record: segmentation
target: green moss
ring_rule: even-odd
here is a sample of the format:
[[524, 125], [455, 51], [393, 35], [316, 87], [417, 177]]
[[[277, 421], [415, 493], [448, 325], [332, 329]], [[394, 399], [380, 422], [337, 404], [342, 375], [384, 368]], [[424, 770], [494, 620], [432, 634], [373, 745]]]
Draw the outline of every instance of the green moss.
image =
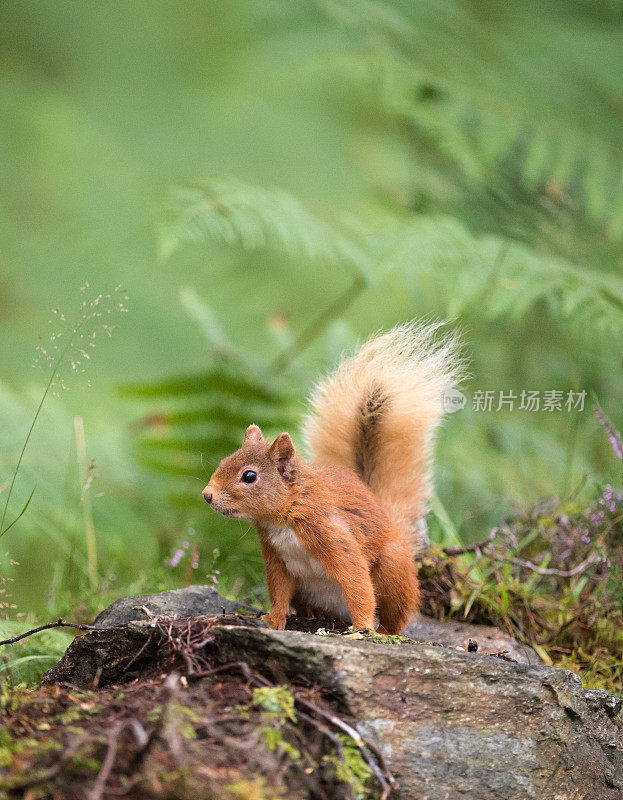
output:
[[[263, 723], [260, 727], [260, 732], [263, 737], [269, 751], [278, 753], [293, 761], [297, 761], [302, 757], [299, 750], [283, 738], [282, 728], [288, 722], [296, 724], [298, 721], [294, 709], [294, 697], [285, 686], [255, 688], [251, 702], [251, 705], [259, 709], [262, 716]], [[244, 708], [240, 708], [241, 712], [244, 713]]]
[[159, 704], [155, 704], [145, 715], [145, 722], [156, 722], [160, 717], [162, 713], [162, 706]]
[[351, 788], [354, 800], [370, 800], [374, 797], [371, 786], [373, 774], [370, 768], [363, 758], [359, 749], [353, 740], [345, 734], [338, 733], [337, 736], [343, 747], [343, 760], [337, 755], [328, 755], [324, 757], [323, 761], [330, 764], [334, 767], [337, 779], [342, 782], [348, 784]]
[[[49, 769], [38, 769], [34, 770], [28, 770], [19, 774], [0, 778], [0, 791], [4, 790], [12, 793], [26, 786], [34, 786], [40, 783], [40, 788], [48, 784], [49, 778]], [[47, 791], [44, 796], [48, 796]]]
[[365, 640], [380, 644], [398, 645], [411, 644], [420, 644], [415, 640], [398, 635], [388, 635], [366, 630], [362, 635]]
[[180, 732], [183, 737], [187, 740], [192, 740], [197, 739], [198, 735], [195, 729], [191, 723], [187, 723], [180, 726]]
[[70, 763], [73, 768], [80, 770], [87, 770], [96, 773], [101, 769], [101, 761], [97, 760], [97, 759], [76, 754], [71, 759]]
[[203, 721], [200, 716], [197, 712], [192, 709], [177, 703], [176, 704], [172, 704], [171, 708], [176, 712], [193, 724], [199, 724]]
[[292, 761], [298, 761], [301, 757], [300, 751], [288, 742], [284, 740], [281, 729], [265, 725], [260, 728], [260, 732], [264, 738], [267, 748], [272, 752], [277, 752], [285, 756]]
[[72, 723], [81, 719], [85, 715], [82, 709], [76, 708], [72, 708], [56, 716], [51, 718], [51, 722], [57, 722], [64, 726]]
[[15, 753], [15, 742], [8, 731], [5, 729], [0, 729], [0, 767], [9, 767], [12, 762], [13, 757]]
[[52, 739], [48, 739], [43, 741], [30, 739], [25, 740], [25, 745], [33, 751], [37, 753], [47, 753], [60, 751], [63, 749], [63, 745], [59, 741]]
[[18, 709], [24, 698], [29, 692], [24, 683], [13, 685], [8, 681], [0, 682], [0, 710], [8, 715], [12, 713]]
[[91, 708], [86, 709], [79, 706], [74, 706], [56, 715], [49, 717], [48, 723], [43, 723], [38, 728], [42, 730], [46, 728], [41, 727], [46, 724], [59, 724], [65, 726], [84, 718], [86, 716], [94, 715], [101, 712], [104, 708], [100, 705], [95, 705]]
[[54, 740], [50, 739], [41, 741], [36, 739], [30, 738], [14, 739], [7, 729], [0, 729], [0, 768], [9, 768], [12, 764], [14, 757], [27, 750], [32, 751], [33, 754], [54, 752], [62, 749], [62, 745]]
[[183, 737], [188, 740], [197, 739], [197, 734], [195, 727], [196, 725], [200, 725], [202, 721], [201, 717], [192, 709], [175, 702], [170, 708], [170, 713], [177, 724], [180, 732]]
[[228, 784], [225, 788], [235, 800], [270, 800], [275, 795], [266, 795], [266, 783], [264, 778], [260, 777], [253, 780], [242, 780]]
[[179, 783], [183, 784], [187, 783], [190, 777], [190, 770], [185, 767], [179, 767], [171, 771], [159, 773], [158, 778], [164, 783], [172, 784], [173, 783]]
[[258, 707], [264, 712], [272, 716], [282, 724], [287, 719], [294, 723], [297, 723], [297, 719], [294, 709], [294, 698], [285, 686], [278, 686], [276, 687], [263, 687], [255, 689], [253, 695], [251, 702], [254, 706]]
[[[363, 629], [357, 636], [351, 638], [358, 638], [378, 644], [402, 645], [407, 644], [421, 644], [421, 642], [398, 635], [393, 635], [381, 634], [371, 629]], [[339, 638], [348, 637], [348, 633], [327, 631], [321, 628], [317, 631], [317, 635], [327, 636]], [[353, 632], [350, 631], [351, 637]]]

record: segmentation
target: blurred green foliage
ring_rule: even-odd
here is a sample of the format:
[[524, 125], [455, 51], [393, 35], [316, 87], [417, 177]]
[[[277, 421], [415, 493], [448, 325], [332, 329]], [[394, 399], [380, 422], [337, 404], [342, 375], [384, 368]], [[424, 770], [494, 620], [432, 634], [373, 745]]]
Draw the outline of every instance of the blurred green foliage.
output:
[[[375, 330], [415, 317], [451, 318], [463, 332], [473, 376], [464, 391], [582, 390], [594, 392], [617, 426], [621, 427], [621, 348], [623, 337], [622, 3], [615, 0], [499, 4], [490, 0], [433, 0], [429, 2], [350, 0], [207, 2], [203, 0], [115, 0], [95, 6], [71, 0], [5, 0], [0, 9], [0, 155], [3, 175], [0, 208], [0, 490], [9, 480], [47, 375], [32, 369], [36, 344], [55, 333], [50, 308], [71, 316], [80, 307], [80, 286], [123, 286], [131, 299], [113, 337], [97, 345], [83, 375], [67, 373], [68, 391], [47, 400], [16, 484], [13, 515], [37, 487], [30, 509], [3, 541], [3, 573], [13, 578], [8, 603], [41, 619], [60, 612], [85, 619], [114, 596], [210, 580], [210, 553], [219, 547], [222, 589], [264, 598], [262, 561], [250, 526], [211, 515], [199, 495], [212, 467], [241, 439], [246, 423], [261, 422], [269, 434], [297, 426], [308, 387], [348, 349]], [[506, 513], [548, 495], [567, 496], [587, 474], [586, 499], [599, 483], [621, 484], [621, 469], [591, 412], [478, 412], [468, 408], [450, 417], [437, 443], [436, 486], [447, 515], [432, 533], [476, 541]], [[86, 528], [91, 518], [96, 533], [99, 590], [90, 592]], [[192, 535], [199, 566], [193, 570], [189, 554], [174, 568], [170, 557]], [[76, 440], [76, 416], [83, 418], [87, 453]]]

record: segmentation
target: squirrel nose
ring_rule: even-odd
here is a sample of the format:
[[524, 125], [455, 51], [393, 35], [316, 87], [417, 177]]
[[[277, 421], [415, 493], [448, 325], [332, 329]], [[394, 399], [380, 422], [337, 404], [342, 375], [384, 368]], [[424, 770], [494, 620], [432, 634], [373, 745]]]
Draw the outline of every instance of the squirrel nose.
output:
[[203, 490], [202, 494], [205, 500], [210, 504], [211, 504], [213, 497], [212, 491], [207, 487]]

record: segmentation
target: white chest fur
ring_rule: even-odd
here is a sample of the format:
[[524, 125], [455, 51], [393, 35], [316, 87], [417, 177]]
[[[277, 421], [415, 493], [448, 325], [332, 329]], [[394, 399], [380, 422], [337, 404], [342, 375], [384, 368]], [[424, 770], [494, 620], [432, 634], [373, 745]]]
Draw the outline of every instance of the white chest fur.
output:
[[272, 525], [268, 525], [267, 530], [271, 543], [279, 553], [290, 573], [298, 578], [326, 576], [326, 572], [322, 565], [317, 561], [301, 546], [295, 533], [291, 528]]
[[283, 526], [267, 525], [267, 532], [271, 542], [283, 560], [287, 569], [297, 580], [297, 590], [302, 599], [309, 604], [326, 610], [335, 616], [346, 621], [351, 621], [351, 617], [343, 597], [340, 585], [336, 580], [328, 576], [323, 566], [302, 547], [295, 533], [291, 528]]

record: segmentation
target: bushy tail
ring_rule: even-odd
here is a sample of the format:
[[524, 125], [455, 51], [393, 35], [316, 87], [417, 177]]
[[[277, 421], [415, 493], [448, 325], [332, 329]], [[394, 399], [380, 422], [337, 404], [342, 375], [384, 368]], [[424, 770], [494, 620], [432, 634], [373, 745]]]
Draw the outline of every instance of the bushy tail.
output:
[[310, 413], [305, 417], [303, 431], [312, 461], [340, 464], [354, 470], [372, 490], [394, 523], [407, 533], [415, 551], [427, 542], [424, 520], [431, 486], [429, 462], [431, 456], [433, 435], [444, 414], [443, 393], [461, 380], [463, 365], [456, 336], [439, 337], [438, 330], [444, 323], [425, 324], [409, 323], [370, 339], [354, 357], [343, 361], [336, 371], [319, 384], [312, 395]]

